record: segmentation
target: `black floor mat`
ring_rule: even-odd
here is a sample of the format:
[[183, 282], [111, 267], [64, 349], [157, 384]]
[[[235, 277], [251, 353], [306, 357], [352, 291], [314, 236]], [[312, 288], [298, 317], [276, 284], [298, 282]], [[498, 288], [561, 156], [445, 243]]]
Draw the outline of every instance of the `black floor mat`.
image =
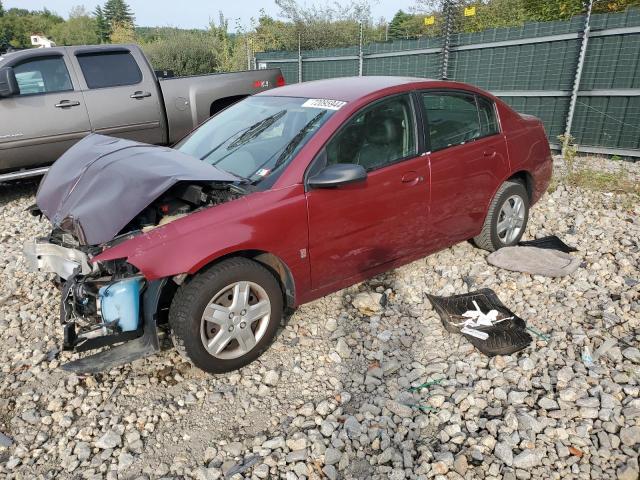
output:
[[517, 244], [520, 246], [527, 246], [540, 248], [547, 249], [551, 249], [561, 251], [565, 253], [570, 253], [578, 251], [576, 248], [569, 246], [562, 241], [559, 237], [554, 235], [528, 241], [522, 241]]
[[489, 356], [500, 355], [507, 355], [521, 350], [530, 344], [532, 339], [526, 330], [526, 322], [511, 311], [501, 302], [493, 290], [486, 288], [474, 292], [446, 297], [427, 295], [429, 300], [439, 315], [446, 330], [450, 332], [460, 333], [462, 323], [467, 319], [461, 315], [470, 310], [475, 310], [474, 300], [482, 311], [486, 313], [492, 309], [499, 312], [498, 318], [514, 317], [489, 327], [480, 326], [473, 329], [487, 333], [489, 337], [485, 340], [469, 335], [463, 334], [477, 349]]

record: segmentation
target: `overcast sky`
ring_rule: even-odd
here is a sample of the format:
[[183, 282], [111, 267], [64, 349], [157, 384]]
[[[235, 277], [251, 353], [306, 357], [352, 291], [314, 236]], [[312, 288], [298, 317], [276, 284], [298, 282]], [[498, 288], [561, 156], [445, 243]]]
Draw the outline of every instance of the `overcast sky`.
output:
[[[240, 18], [243, 25], [248, 26], [251, 17], [257, 17], [259, 10], [264, 7], [268, 14], [275, 16], [278, 10], [273, 0], [238, 0], [232, 1], [198, 0], [165, 1], [157, 0], [127, 0], [135, 14], [137, 26], [173, 26], [185, 28], [202, 28], [207, 27], [210, 19], [218, 19], [218, 12], [222, 11], [229, 20], [230, 29], [235, 27], [235, 18]], [[2, 0], [5, 9], [15, 7], [33, 10], [39, 10], [45, 7], [66, 18], [71, 8], [77, 5], [83, 5], [91, 12], [98, 3], [103, 4], [105, 1], [85, 0]], [[398, 9], [406, 10], [416, 2], [412, 0], [380, 0], [371, 2], [374, 19], [382, 17], [390, 19]]]

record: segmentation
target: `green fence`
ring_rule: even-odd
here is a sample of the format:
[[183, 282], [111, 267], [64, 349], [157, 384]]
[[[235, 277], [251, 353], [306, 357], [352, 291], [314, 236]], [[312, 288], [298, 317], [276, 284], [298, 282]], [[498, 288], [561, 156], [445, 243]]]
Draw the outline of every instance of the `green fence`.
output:
[[[471, 83], [493, 92], [519, 111], [540, 117], [544, 121], [551, 144], [558, 145], [557, 136], [565, 132], [581, 45], [588, 38], [571, 131], [581, 151], [635, 157], [640, 157], [640, 10], [630, 9], [624, 13], [593, 15], [590, 20], [590, 31], [585, 35], [585, 17], [575, 17], [568, 21], [529, 23], [517, 28], [492, 29], [477, 33], [452, 35], [447, 72], [449, 79]], [[442, 65], [442, 39], [436, 37], [411, 40], [400, 40], [343, 48], [297, 52], [265, 52], [255, 55], [259, 68], [280, 67], [288, 83], [355, 75], [392, 75], [440, 78]]]

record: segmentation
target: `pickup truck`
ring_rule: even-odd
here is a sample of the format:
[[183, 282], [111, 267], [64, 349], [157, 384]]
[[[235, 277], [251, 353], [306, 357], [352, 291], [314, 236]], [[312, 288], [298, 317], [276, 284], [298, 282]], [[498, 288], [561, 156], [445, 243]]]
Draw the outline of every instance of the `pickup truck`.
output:
[[285, 84], [279, 68], [240, 72], [168, 78], [157, 75], [139, 47], [135, 45], [101, 45], [46, 48], [17, 51], [0, 56], [0, 181], [39, 175], [72, 145], [92, 132], [158, 145], [169, 145], [175, 143], [212, 115], [247, 96]]

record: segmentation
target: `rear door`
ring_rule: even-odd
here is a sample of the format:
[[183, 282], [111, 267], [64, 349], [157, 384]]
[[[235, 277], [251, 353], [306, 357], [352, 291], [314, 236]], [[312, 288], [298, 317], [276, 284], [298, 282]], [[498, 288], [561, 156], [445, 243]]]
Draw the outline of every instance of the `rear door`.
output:
[[432, 250], [474, 237], [480, 231], [486, 215], [488, 206], [501, 181], [505, 178], [509, 170], [506, 142], [501, 132], [494, 101], [471, 92], [447, 90], [422, 92], [421, 97], [426, 119], [427, 137], [429, 141], [431, 172], [431, 203], [429, 245]]
[[121, 47], [106, 48], [105, 47], [73, 49], [73, 60], [81, 82], [93, 132], [125, 138], [152, 144], [166, 143], [166, 132], [163, 112], [156, 79], [146, 60], [138, 50]]
[[78, 140], [89, 133], [90, 125], [83, 96], [72, 69], [61, 52], [43, 53], [38, 52], [32, 56], [18, 60], [8, 65], [13, 67], [20, 90], [20, 94], [13, 97], [0, 99], [0, 169], [6, 170], [50, 164]]
[[394, 261], [414, 255], [424, 249], [424, 236], [427, 225], [428, 209], [428, 168], [426, 157], [418, 154], [418, 132], [412, 95], [404, 94], [382, 99], [353, 116], [330, 141], [315, 161], [309, 172], [317, 171], [326, 165], [334, 163], [358, 163], [368, 171], [367, 181], [332, 189], [314, 189], [307, 192], [309, 232], [309, 254], [313, 289], [335, 288], [349, 284], [354, 278], [363, 278], [372, 270]]

